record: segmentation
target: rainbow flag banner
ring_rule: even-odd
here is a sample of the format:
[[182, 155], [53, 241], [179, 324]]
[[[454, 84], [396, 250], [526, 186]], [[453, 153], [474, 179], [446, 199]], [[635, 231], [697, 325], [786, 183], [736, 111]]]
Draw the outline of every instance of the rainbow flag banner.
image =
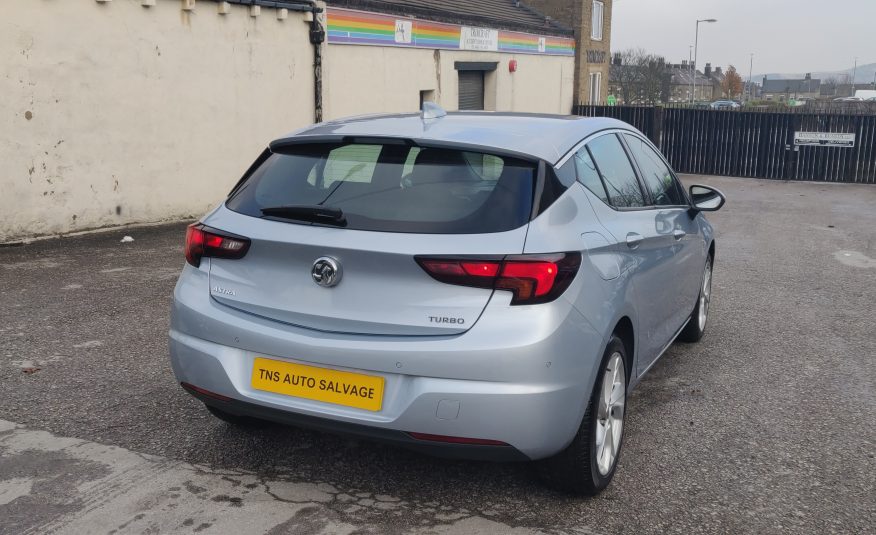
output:
[[469, 27], [375, 13], [328, 7], [327, 12], [328, 44], [349, 44], [442, 49], [491, 51], [511, 53], [573, 56], [575, 52], [575, 43], [573, 39], [516, 32]]

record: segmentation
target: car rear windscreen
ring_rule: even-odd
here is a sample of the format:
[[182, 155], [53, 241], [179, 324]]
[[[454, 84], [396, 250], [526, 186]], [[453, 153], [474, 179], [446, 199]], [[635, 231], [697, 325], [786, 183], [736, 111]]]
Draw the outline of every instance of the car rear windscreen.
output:
[[[272, 153], [225, 202], [229, 209], [252, 216], [273, 218], [299, 224], [316, 224], [296, 216], [285, 218], [275, 216], [279, 207], [327, 208], [335, 214], [341, 211], [343, 220], [338, 226], [360, 230], [414, 233], [467, 234], [503, 232], [528, 223], [532, 209], [537, 166], [531, 162], [503, 156], [443, 148], [422, 147], [403, 144], [320, 143], [284, 147], [281, 153]], [[265, 216], [263, 210], [274, 208], [270, 216]]]

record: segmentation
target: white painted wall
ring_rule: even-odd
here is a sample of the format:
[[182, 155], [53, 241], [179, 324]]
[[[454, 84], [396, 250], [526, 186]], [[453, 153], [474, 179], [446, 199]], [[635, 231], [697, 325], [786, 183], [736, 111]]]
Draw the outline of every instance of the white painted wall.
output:
[[[513, 111], [569, 114], [572, 108], [574, 73], [574, 57], [515, 55], [504, 53], [436, 50], [349, 45], [328, 45], [324, 73], [324, 89], [326, 112], [328, 118], [367, 113], [417, 111], [419, 103], [420, 90], [434, 90], [439, 104], [449, 111], [458, 109], [458, 76], [454, 66], [456, 61], [499, 61], [498, 68], [485, 79], [485, 106], [496, 111]], [[518, 63], [518, 71], [510, 74], [508, 64], [514, 58]]]
[[232, 6], [229, 15], [219, 15], [216, 2], [197, 1], [194, 12], [183, 12], [179, 0], [158, 0], [156, 7], [142, 7], [140, 0], [118, 0], [102, 3], [91, 0], [3, 0], [0, 21], [0, 216], [0, 241], [119, 224], [198, 216], [217, 203], [271, 139], [313, 121], [313, 54], [303, 13], [289, 12], [287, 20], [277, 20], [277, 10], [262, 8], [260, 16], [251, 17], [246, 6]]
[[[228, 14], [219, 15], [217, 2], [197, 0], [194, 11], [183, 11], [179, 0], [157, 0], [155, 7], [143, 7], [140, 0], [3, 0], [0, 18], [0, 216], [0, 243], [27, 237], [71, 232], [104, 226], [197, 217], [219, 202], [271, 139], [313, 122], [313, 51], [304, 14], [289, 11], [287, 20], [277, 20], [277, 10], [263, 7], [255, 18], [246, 6], [232, 5]], [[487, 106], [497, 110], [569, 113], [572, 105], [574, 58], [339, 45], [324, 45], [324, 105], [326, 118], [381, 112], [416, 111], [421, 90], [435, 90], [440, 103], [450, 110], [457, 108], [457, 76], [453, 61], [500, 61], [498, 68], [487, 80]], [[518, 59], [519, 71], [508, 73], [508, 60]]]

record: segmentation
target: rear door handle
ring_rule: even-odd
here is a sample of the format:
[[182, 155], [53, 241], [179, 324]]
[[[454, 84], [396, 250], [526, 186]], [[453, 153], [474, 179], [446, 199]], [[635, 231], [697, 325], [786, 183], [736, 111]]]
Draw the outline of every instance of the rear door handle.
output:
[[682, 230], [678, 229], [674, 230], [673, 235], [676, 240], [681, 240], [686, 234], [686, 232]]
[[642, 236], [636, 233], [627, 233], [626, 242], [629, 248], [635, 249], [641, 244], [643, 240]]

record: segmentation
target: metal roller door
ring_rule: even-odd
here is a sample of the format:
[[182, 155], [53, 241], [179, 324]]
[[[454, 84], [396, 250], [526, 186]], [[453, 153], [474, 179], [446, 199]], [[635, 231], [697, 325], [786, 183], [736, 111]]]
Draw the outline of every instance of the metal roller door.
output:
[[459, 110], [484, 110], [484, 71], [480, 70], [458, 70], [459, 90]]

